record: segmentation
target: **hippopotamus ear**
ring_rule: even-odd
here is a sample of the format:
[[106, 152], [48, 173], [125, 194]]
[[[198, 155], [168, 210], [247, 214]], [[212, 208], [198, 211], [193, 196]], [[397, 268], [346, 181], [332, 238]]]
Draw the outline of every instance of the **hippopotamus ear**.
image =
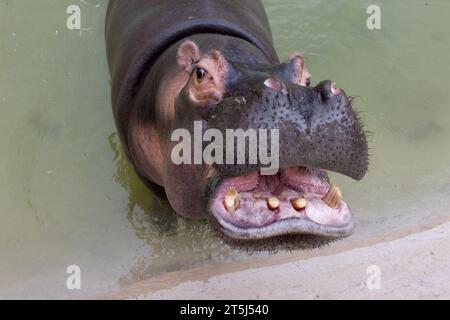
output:
[[309, 86], [310, 84], [311, 75], [306, 67], [303, 55], [297, 52], [293, 52], [289, 57], [288, 62], [292, 65], [293, 69], [291, 80], [293, 83], [304, 86]]
[[196, 43], [190, 40], [184, 42], [179, 48], [177, 52], [177, 60], [180, 67], [190, 73], [192, 70], [195, 64], [200, 60], [201, 56], [200, 51]]

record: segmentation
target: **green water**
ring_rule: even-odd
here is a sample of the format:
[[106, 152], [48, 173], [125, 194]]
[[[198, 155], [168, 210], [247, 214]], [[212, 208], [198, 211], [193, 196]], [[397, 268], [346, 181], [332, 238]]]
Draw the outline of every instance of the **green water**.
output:
[[[141, 185], [121, 154], [110, 108], [110, 91], [104, 44], [104, 21], [106, 1], [0, 0], [0, 292], [0, 298], [75, 298], [115, 289], [152, 275], [206, 263], [246, 259], [253, 259], [255, 255], [228, 248], [204, 222], [192, 222], [177, 217], [168, 206], [155, 198]], [[428, 222], [435, 217], [450, 217], [450, 2], [443, 0], [412, 1], [402, 0], [381, 1], [267, 0], [265, 4], [271, 21], [277, 50], [283, 59], [296, 50], [305, 54], [314, 82], [330, 78], [350, 94], [359, 96], [356, 105], [373, 134], [370, 138], [371, 156], [370, 172], [363, 182], [358, 182], [339, 176], [333, 176], [343, 187], [346, 199], [353, 209], [357, 226], [354, 237], [344, 241], [369, 238], [381, 230], [393, 235], [409, 226]], [[75, 264], [82, 269], [82, 291], [66, 290], [66, 267]], [[66, 29], [66, 8], [72, 4], [80, 5], [83, 31]], [[382, 30], [368, 30], [366, 8], [373, 3], [379, 4], [382, 11]]]

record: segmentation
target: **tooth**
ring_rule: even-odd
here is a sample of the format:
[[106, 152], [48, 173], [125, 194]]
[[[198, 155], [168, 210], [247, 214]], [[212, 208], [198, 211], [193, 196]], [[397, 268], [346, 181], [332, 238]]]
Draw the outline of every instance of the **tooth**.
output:
[[233, 213], [239, 206], [239, 198], [238, 193], [236, 189], [230, 189], [226, 194], [224, 200], [224, 205], [228, 212]]
[[308, 203], [306, 199], [302, 197], [298, 197], [300, 198], [295, 198], [291, 200], [291, 203], [294, 209], [298, 211], [302, 210], [303, 209], [307, 206], [307, 202]]
[[322, 200], [330, 207], [334, 209], [336, 209], [340, 204], [343, 197], [341, 190], [335, 184], [331, 184], [330, 188], [328, 192]]
[[278, 208], [280, 204], [280, 202], [278, 198], [274, 197], [270, 197], [266, 199], [268, 208], [271, 210], [274, 210]]

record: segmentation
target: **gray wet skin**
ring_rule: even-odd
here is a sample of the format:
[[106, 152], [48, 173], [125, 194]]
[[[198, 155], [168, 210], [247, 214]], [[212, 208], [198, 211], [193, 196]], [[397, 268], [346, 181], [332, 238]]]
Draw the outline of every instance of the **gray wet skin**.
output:
[[[345, 203], [335, 210], [326, 206], [322, 200], [329, 188], [326, 171], [334, 171], [358, 180], [362, 179], [368, 168], [368, 150], [363, 128], [344, 91], [333, 87], [331, 81], [323, 81], [313, 87], [306, 82], [307, 73], [302, 56], [294, 55], [281, 64], [273, 48], [270, 30], [262, 5], [259, 1], [240, 1], [238, 6], [228, 6], [226, 1], [193, 1], [183, 2], [179, 11], [163, 10], [165, 5], [151, 6], [152, 0], [140, 0], [126, 6], [117, 0], [110, 3], [107, 20], [107, 40], [109, 64], [112, 75], [113, 110], [124, 150], [144, 183], [157, 194], [165, 196], [178, 214], [191, 219], [208, 219], [228, 237], [233, 239], [262, 241], [280, 236], [305, 234], [329, 237], [345, 237], [353, 230], [352, 214]], [[223, 132], [228, 129], [278, 129], [280, 136], [280, 173], [268, 178], [258, 175], [262, 165], [174, 164], [170, 155], [177, 142], [170, 141], [173, 130], [183, 128], [193, 134], [194, 121], [202, 121], [204, 129], [213, 128]], [[224, 207], [224, 195], [231, 189], [236, 189], [241, 198], [240, 207], [231, 213]], [[308, 206], [297, 213], [290, 204], [292, 197], [308, 198]], [[282, 201], [278, 210], [271, 210], [265, 206], [265, 197], [276, 196]], [[193, 18], [187, 19], [189, 9], [194, 11]], [[162, 10], [165, 15], [163, 20], [158, 10]]]
[[[346, 175], [357, 180], [362, 179], [367, 170], [367, 144], [362, 126], [351, 106], [345, 92], [333, 95], [331, 89], [332, 81], [323, 81], [313, 88], [305, 87], [290, 83], [288, 79], [282, 79], [283, 73], [267, 72], [261, 72], [255, 75], [253, 68], [250, 81], [242, 74], [228, 83], [230, 90], [220, 103], [203, 108], [200, 112], [208, 127], [219, 129], [225, 137], [225, 129], [278, 129], [280, 133], [280, 167], [302, 166], [329, 170]], [[252, 170], [256, 170], [261, 166], [239, 165], [215, 165], [219, 172], [226, 176], [232, 176], [246, 173]], [[278, 79], [281, 88], [279, 91], [264, 85], [264, 81], [269, 78]], [[240, 67], [242, 73], [248, 71]], [[280, 68], [274, 68], [277, 72]]]

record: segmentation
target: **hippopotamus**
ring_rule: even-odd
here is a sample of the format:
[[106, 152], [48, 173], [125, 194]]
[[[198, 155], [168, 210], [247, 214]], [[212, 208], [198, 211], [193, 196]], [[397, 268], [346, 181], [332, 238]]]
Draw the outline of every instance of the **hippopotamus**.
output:
[[[338, 186], [330, 182], [327, 172], [336, 172], [360, 181], [368, 171], [368, 146], [362, 122], [352, 107], [351, 98], [331, 80], [319, 81], [315, 86], [302, 54], [294, 52], [284, 61], [280, 61], [274, 47], [271, 30], [263, 4], [256, 0], [164, 0], [109, 0], [106, 21], [106, 38], [108, 63], [111, 75], [112, 109], [123, 150], [141, 180], [155, 195], [166, 198], [176, 213], [188, 219], [208, 219], [225, 238], [240, 241], [260, 241], [293, 235], [309, 235], [321, 238], [342, 238], [351, 234], [354, 226], [351, 209], [343, 200], [342, 192]], [[277, 154], [277, 168], [271, 172], [260, 158], [250, 164], [251, 139], [241, 146], [242, 150], [226, 158], [235, 161], [239, 152], [244, 153], [243, 162], [197, 161], [179, 163], [172, 158], [179, 152], [179, 141], [172, 134], [179, 129], [198, 137], [210, 129], [225, 136], [229, 130], [254, 130], [258, 133], [268, 130], [266, 137], [276, 138], [277, 144], [267, 146], [267, 154]], [[202, 140], [202, 149], [208, 143]]]

